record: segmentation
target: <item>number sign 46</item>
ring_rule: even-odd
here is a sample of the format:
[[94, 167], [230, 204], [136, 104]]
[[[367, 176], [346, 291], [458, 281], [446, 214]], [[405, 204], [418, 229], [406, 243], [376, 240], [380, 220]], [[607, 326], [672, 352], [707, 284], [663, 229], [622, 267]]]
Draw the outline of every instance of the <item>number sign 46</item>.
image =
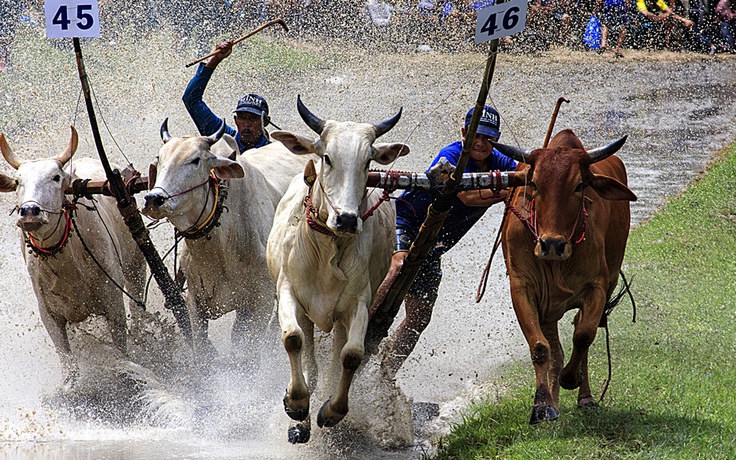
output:
[[475, 39], [476, 44], [483, 43], [488, 41], [517, 33], [524, 30], [526, 22], [527, 6], [527, 0], [512, 0], [507, 2], [502, 3], [491, 6], [478, 11]]
[[98, 4], [98, 0], [45, 0], [46, 34], [47, 38], [99, 37], [100, 33]]

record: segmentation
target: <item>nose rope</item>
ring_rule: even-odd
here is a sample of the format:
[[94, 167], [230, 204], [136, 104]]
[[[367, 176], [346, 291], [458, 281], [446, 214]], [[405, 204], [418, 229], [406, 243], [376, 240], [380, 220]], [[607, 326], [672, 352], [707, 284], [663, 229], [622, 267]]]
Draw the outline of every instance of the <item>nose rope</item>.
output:
[[[583, 193], [580, 206], [571, 232], [566, 242], [575, 245], [580, 243], [585, 239], [588, 215], [585, 203], [586, 198], [584, 192]], [[536, 242], [540, 242], [541, 238], [538, 231], [537, 220], [537, 214], [535, 208], [535, 201], [533, 198], [530, 203], [529, 218], [525, 217], [512, 205], [510, 201], [506, 202], [506, 207], [512, 212], [533, 235]], [[581, 214], [582, 216], [582, 223], [580, 227], [580, 235], [577, 239], [573, 241], [574, 236], [577, 232]]]
[[60, 252], [68, 241], [71, 230], [72, 212], [76, 209], [75, 205], [69, 202], [65, 202], [61, 211], [53, 213], [59, 215], [56, 226], [49, 236], [40, 240], [42, 242], [46, 240], [55, 234], [61, 222], [63, 213], [65, 220], [65, 228], [61, 240], [57, 243], [49, 247], [41, 247], [38, 240], [36, 240], [30, 232], [23, 232], [26, 241], [26, 245], [31, 249], [31, 253], [37, 256], [45, 257], [52, 256]]
[[174, 194], [170, 194], [166, 189], [160, 186], [155, 185], [155, 186], [151, 188], [151, 191], [157, 188], [162, 190], [166, 195], [163, 199], [166, 200], [179, 196], [183, 195], [199, 188], [205, 185], [210, 181], [212, 176], [210, 176], [203, 182], [197, 185], [183, 191]]

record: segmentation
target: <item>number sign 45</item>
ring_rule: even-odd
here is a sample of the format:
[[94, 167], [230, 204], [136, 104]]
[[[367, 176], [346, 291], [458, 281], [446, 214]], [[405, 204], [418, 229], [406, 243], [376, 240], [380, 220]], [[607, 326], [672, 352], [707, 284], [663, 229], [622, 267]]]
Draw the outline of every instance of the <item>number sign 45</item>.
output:
[[526, 22], [527, 6], [527, 0], [511, 0], [511, 1], [500, 3], [478, 11], [475, 39], [476, 44], [483, 43], [488, 41], [517, 33], [524, 30]]
[[47, 38], [99, 37], [100, 33], [98, 4], [98, 0], [45, 0], [46, 34]]

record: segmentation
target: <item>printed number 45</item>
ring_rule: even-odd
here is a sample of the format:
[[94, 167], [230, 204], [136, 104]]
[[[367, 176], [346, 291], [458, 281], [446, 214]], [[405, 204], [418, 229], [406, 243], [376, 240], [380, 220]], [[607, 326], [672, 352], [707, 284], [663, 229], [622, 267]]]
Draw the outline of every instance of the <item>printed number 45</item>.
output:
[[[92, 10], [92, 5], [78, 5], [76, 9], [76, 19], [78, 20], [76, 26], [82, 30], [89, 30], [94, 24], [94, 17], [88, 12]], [[52, 24], [60, 26], [62, 30], [68, 30], [69, 25], [72, 21], [68, 18], [68, 7], [65, 5], [61, 5], [54, 16]]]
[[485, 33], [492, 36], [498, 29], [509, 30], [514, 28], [518, 23], [520, 19], [519, 16], [520, 9], [517, 7], [511, 7], [503, 13], [502, 24], [500, 28], [497, 22], [497, 14], [491, 14], [482, 27], [480, 31], [481, 33]]

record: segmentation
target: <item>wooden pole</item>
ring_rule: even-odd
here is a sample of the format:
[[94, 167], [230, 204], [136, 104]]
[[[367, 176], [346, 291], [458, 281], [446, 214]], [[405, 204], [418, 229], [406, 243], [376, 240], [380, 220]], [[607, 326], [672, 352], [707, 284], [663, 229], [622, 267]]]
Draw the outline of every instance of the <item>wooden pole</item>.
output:
[[73, 41], [77, 65], [93, 135], [97, 150], [108, 180], [107, 186], [111, 194], [117, 201], [118, 208], [135, 241], [142, 252], [158, 285], [161, 289], [166, 299], [166, 304], [170, 307], [175, 318], [186, 339], [191, 343], [192, 337], [192, 330], [187, 308], [180, 290], [169, 274], [167, 269], [150, 239], [148, 231], [143, 222], [135, 201], [125, 186], [120, 173], [117, 169], [113, 170], [107, 158], [101, 139], [92, 102], [89, 83], [84, 64], [79, 38], [74, 37]]
[[382, 339], [386, 337], [396, 315], [421, 266], [427, 259], [445, 220], [451, 209], [453, 201], [457, 194], [459, 184], [468, 161], [478, 126], [488, 94], [494, 72], [499, 43], [499, 39], [493, 39], [490, 43], [490, 49], [483, 80], [476, 102], [475, 107], [466, 135], [462, 151], [454, 172], [429, 207], [427, 215], [397, 277], [392, 285], [380, 287], [370, 311], [371, 315], [365, 339], [365, 348], [367, 353], [374, 353]]

